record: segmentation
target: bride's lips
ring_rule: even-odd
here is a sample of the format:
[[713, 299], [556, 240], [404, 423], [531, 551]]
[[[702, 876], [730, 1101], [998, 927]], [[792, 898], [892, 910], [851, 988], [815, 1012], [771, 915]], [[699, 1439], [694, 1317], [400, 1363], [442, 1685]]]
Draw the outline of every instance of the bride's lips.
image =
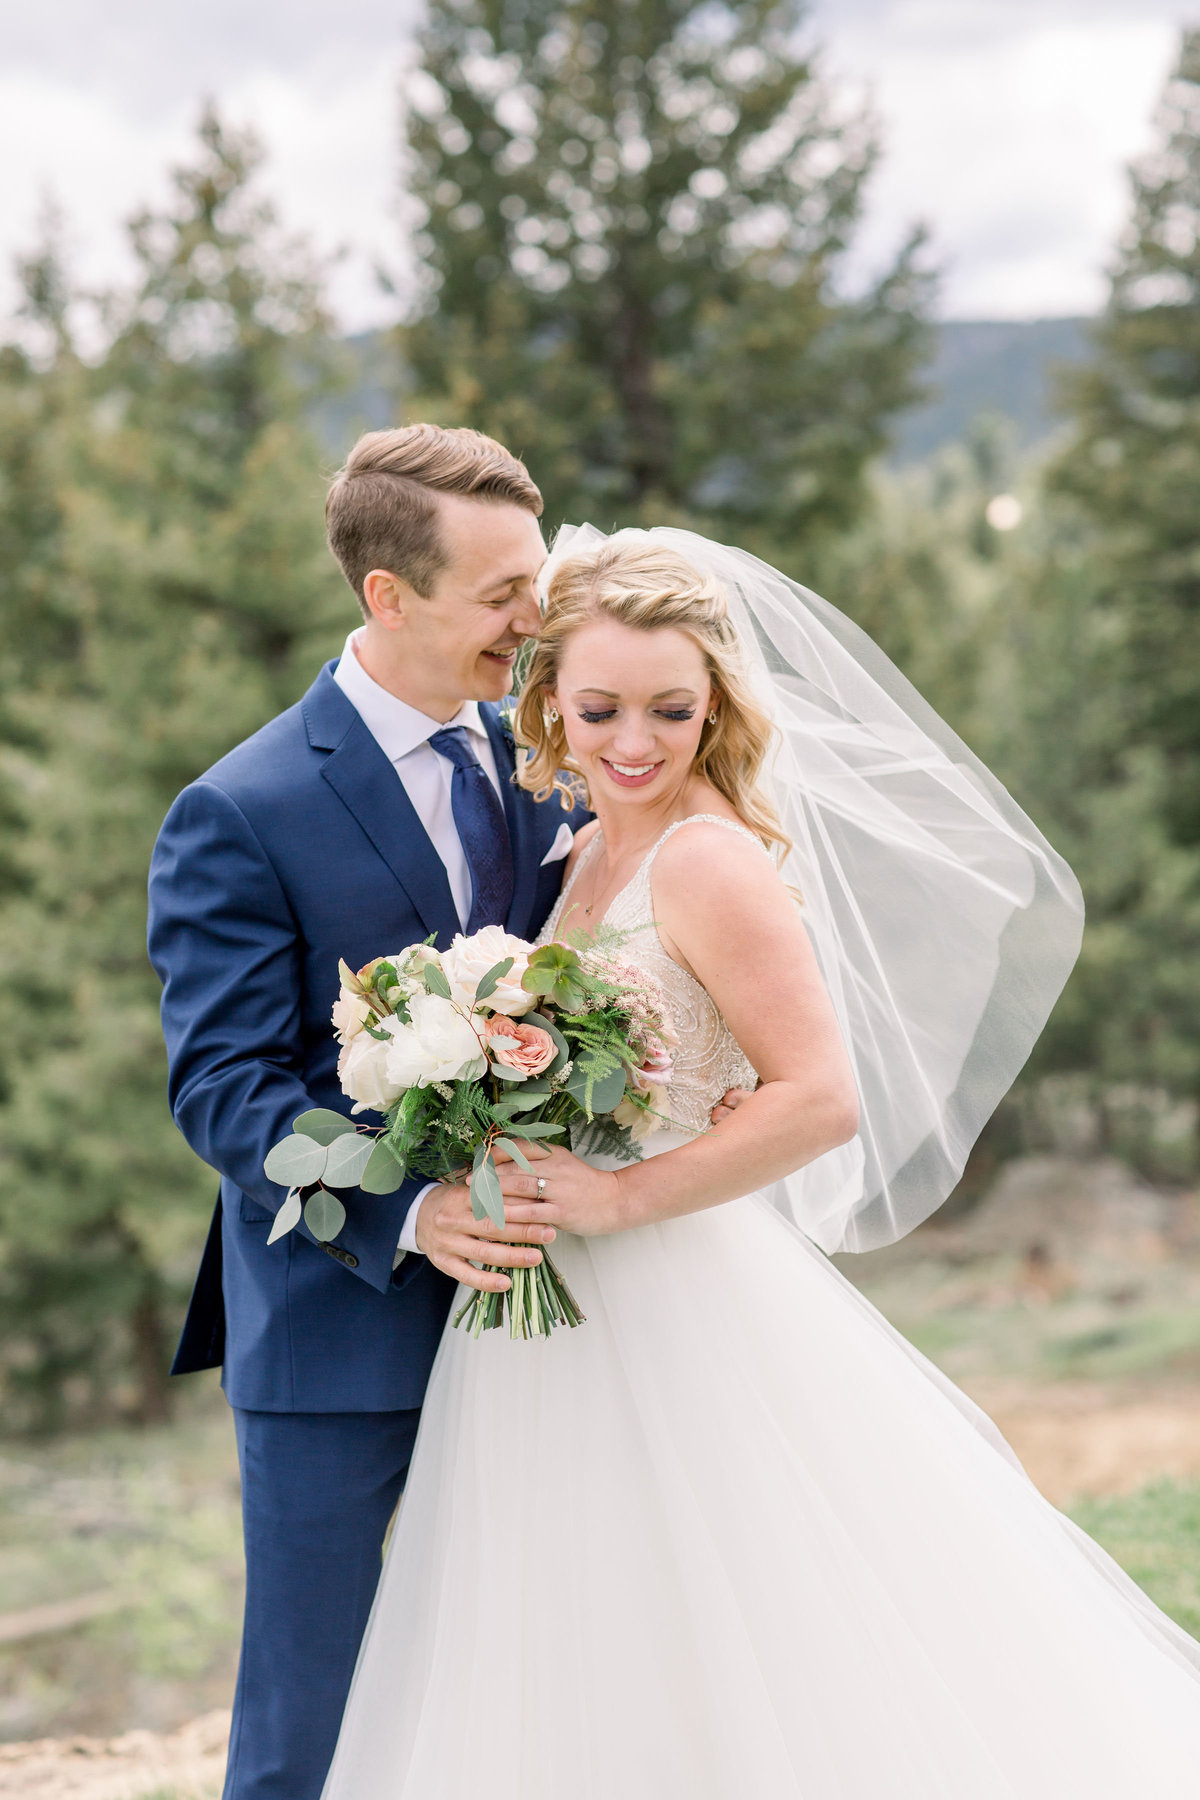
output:
[[[649, 764], [629, 764], [617, 765], [602, 756], [600, 760], [608, 776], [616, 785], [627, 788], [637, 788], [647, 785], [654, 780], [662, 766], [662, 760]], [[628, 773], [631, 769], [639, 771], [638, 773]]]

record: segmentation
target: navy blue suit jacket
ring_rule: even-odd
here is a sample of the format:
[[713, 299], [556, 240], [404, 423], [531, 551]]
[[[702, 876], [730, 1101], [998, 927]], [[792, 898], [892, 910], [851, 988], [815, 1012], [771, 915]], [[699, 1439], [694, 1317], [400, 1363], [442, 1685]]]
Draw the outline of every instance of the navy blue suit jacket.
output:
[[[175, 1373], [221, 1365], [227, 1397], [237, 1407], [268, 1411], [379, 1411], [420, 1406], [454, 1285], [422, 1257], [410, 1255], [393, 1276], [393, 1257], [407, 1210], [421, 1183], [408, 1180], [394, 1196], [343, 1195], [349, 1216], [336, 1244], [324, 1251], [302, 1225], [271, 1247], [265, 1241], [285, 1191], [263, 1175], [263, 1158], [300, 1112], [317, 1105], [350, 1112], [338, 1084], [330, 1010], [338, 990], [338, 957], [353, 967], [434, 933], [443, 948], [459, 928], [445, 869], [384, 753], [334, 679], [330, 662], [301, 701], [234, 750], [178, 796], [160, 832], [150, 872], [149, 955], [162, 981], [172, 1114], [194, 1151], [221, 1174], [220, 1196], [175, 1364]], [[536, 936], [556, 897], [564, 864], [540, 865], [565, 817], [557, 802], [539, 805], [512, 780], [514, 754], [493, 707], [483, 705], [512, 841], [516, 882], [507, 928], [523, 938]]]

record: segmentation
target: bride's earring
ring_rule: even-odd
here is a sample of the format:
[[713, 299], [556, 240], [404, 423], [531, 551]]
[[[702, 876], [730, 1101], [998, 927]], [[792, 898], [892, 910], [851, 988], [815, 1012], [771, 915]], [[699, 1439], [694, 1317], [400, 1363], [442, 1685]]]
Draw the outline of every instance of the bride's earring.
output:
[[552, 725], [558, 721], [559, 715], [558, 711], [556, 707], [552, 707], [548, 715], [548, 722]]
[[708, 715], [708, 721], [710, 725], [715, 725], [717, 721], [717, 715], [715, 709], [711, 709]]

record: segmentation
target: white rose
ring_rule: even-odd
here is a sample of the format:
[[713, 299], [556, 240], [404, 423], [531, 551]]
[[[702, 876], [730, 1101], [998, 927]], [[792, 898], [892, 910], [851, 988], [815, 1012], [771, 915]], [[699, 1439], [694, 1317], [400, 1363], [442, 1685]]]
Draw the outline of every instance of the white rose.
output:
[[332, 1010], [332, 1022], [339, 1041], [344, 1045], [361, 1031], [370, 1013], [370, 1006], [366, 999], [343, 986], [338, 1000], [334, 1004]]
[[648, 1083], [641, 1087], [649, 1102], [649, 1110], [640, 1109], [626, 1094], [614, 1109], [612, 1115], [616, 1123], [628, 1128], [634, 1143], [642, 1143], [655, 1131], [661, 1128], [669, 1114], [669, 1089], [665, 1086]]
[[368, 1031], [359, 1031], [346, 1041], [339, 1055], [338, 1072], [343, 1093], [357, 1102], [354, 1112], [367, 1109], [383, 1112], [398, 1100], [404, 1090], [390, 1079], [387, 1070], [387, 1058], [391, 1043], [376, 1040]]
[[452, 1002], [442, 997], [418, 991], [409, 1001], [410, 1023], [406, 1024], [393, 1017], [384, 1022], [392, 1041], [387, 1045], [386, 1066], [387, 1079], [399, 1092], [415, 1086], [477, 1078], [484, 1073], [488, 1061], [473, 1027]]
[[474, 1007], [476, 990], [481, 979], [493, 967], [510, 957], [514, 959], [512, 969], [499, 981], [486, 1006], [510, 1017], [519, 1017], [536, 1006], [538, 997], [525, 991], [521, 986], [531, 947], [527, 942], [507, 933], [499, 925], [490, 925], [469, 936], [458, 934], [441, 957], [442, 970], [450, 984], [453, 997], [468, 1009]]

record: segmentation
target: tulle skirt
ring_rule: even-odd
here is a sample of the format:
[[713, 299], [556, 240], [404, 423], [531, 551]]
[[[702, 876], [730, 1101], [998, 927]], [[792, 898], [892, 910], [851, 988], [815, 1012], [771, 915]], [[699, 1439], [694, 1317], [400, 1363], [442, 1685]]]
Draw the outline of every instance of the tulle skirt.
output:
[[324, 1800], [1002, 1800], [1171, 1800], [1200, 1791], [1200, 1655], [1103, 1554], [1038, 1495], [983, 1416], [895, 1333], [811, 1245], [758, 1195], [682, 1219], [604, 1239], [560, 1237], [553, 1250], [588, 1319], [542, 1343], [445, 1332], [415, 1453]]

